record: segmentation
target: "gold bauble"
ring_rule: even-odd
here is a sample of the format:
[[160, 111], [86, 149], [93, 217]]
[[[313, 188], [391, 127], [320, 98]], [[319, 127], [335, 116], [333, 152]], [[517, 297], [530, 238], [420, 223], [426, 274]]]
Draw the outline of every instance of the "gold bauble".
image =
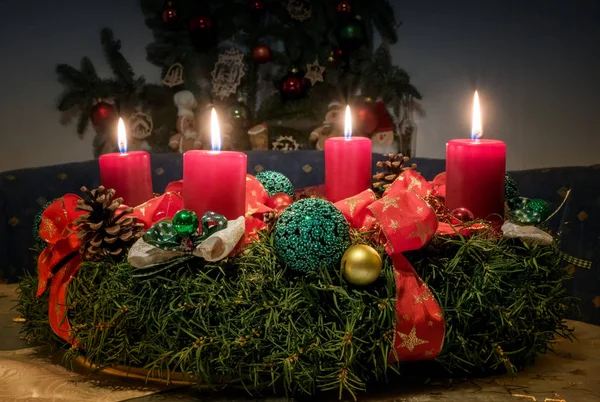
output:
[[378, 252], [372, 247], [365, 245], [354, 245], [347, 249], [342, 258], [341, 263], [342, 272], [345, 279], [352, 284], [362, 286], [368, 285], [376, 281], [380, 276], [382, 269], [382, 259]]

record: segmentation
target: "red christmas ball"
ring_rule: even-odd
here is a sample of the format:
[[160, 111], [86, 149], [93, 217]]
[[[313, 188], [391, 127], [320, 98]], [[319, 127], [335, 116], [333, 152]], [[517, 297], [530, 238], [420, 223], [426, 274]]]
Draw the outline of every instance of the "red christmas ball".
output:
[[178, 20], [178, 14], [173, 2], [174, 1], [167, 1], [164, 6], [162, 12], [161, 17], [164, 23], [168, 25], [173, 25], [177, 24]]
[[458, 224], [466, 222], [470, 222], [474, 220], [475, 218], [473, 213], [468, 209], [463, 207], [460, 207], [453, 210], [450, 215], [451, 215], [451, 220], [453, 224]]
[[100, 101], [93, 106], [91, 110], [90, 117], [93, 125], [97, 127], [102, 127], [113, 119], [116, 115], [116, 110], [115, 106], [111, 104], [106, 102]]
[[252, 14], [257, 15], [257, 16], [262, 15], [265, 9], [265, 5], [264, 1], [258, 0], [250, 0], [248, 6]]
[[281, 93], [285, 99], [292, 100], [301, 98], [305, 94], [306, 85], [303, 76], [302, 78], [299, 74], [291, 73], [284, 77], [281, 83], [280, 88]]
[[359, 106], [356, 111], [356, 116], [357, 126], [358, 132], [364, 135], [368, 135], [373, 133], [377, 127], [379, 122], [374, 108], [372, 104], [365, 103]]
[[337, 5], [336, 9], [338, 13], [345, 15], [350, 15], [352, 12], [352, 6], [349, 0], [341, 0]]
[[270, 208], [277, 210], [279, 212], [283, 212], [287, 207], [293, 203], [293, 198], [289, 194], [285, 193], [277, 193], [270, 197], [267, 201], [265, 205]]
[[209, 16], [203, 15], [198, 15], [200, 16], [192, 17], [189, 21], [189, 28], [191, 32], [208, 32], [212, 30], [212, 20]]
[[271, 49], [268, 46], [264, 45], [259, 45], [254, 48], [253, 53], [253, 59], [256, 63], [260, 64], [264, 64], [269, 62], [271, 61], [272, 53]]

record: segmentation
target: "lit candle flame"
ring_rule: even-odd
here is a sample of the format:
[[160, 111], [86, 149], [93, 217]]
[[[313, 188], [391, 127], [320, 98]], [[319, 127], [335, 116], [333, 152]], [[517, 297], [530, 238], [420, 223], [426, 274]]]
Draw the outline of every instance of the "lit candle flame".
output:
[[212, 107], [211, 116], [211, 147], [213, 151], [220, 151], [222, 146], [221, 143], [220, 129], [217, 115], [216, 110]]
[[347, 105], [345, 115], [345, 121], [344, 136], [347, 140], [348, 139], [352, 137], [352, 119], [350, 107], [351, 106]]
[[482, 126], [482, 122], [480, 105], [478, 93], [479, 92], [475, 91], [474, 97], [473, 112], [472, 121], [471, 140], [477, 140], [482, 137], [483, 131]]
[[123, 154], [127, 153], [127, 139], [125, 126], [124, 122], [122, 118], [119, 118], [118, 125], [118, 148], [121, 154]]

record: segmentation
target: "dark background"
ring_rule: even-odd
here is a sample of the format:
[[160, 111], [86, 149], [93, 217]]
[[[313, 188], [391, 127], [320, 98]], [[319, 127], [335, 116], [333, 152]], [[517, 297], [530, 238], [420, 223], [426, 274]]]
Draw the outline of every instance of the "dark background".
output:
[[[398, 19], [404, 21], [399, 33], [400, 41], [393, 49], [394, 60], [411, 73], [417, 86], [423, 93], [427, 116], [418, 119], [417, 154], [422, 157], [444, 157], [446, 140], [469, 135], [472, 94], [475, 88], [480, 90], [485, 137], [504, 140], [508, 147], [508, 169], [600, 164], [600, 1], [596, 0], [411, 0], [394, 2]], [[146, 29], [137, 0], [64, 0], [58, 1], [30, 0], [4, 1], [0, 2], [3, 19], [0, 30], [0, 53], [3, 57], [0, 79], [0, 171], [91, 159], [93, 131], [88, 132], [83, 140], [78, 140], [74, 127], [61, 127], [54, 103], [61, 89], [55, 78], [54, 67], [59, 61], [77, 65], [83, 55], [91, 56], [101, 74], [109, 72], [100, 51], [99, 30], [108, 25], [123, 42], [124, 53], [138, 74], [143, 74], [151, 81], [159, 81], [159, 71], [145, 61], [145, 45], [150, 42], [150, 32]]]

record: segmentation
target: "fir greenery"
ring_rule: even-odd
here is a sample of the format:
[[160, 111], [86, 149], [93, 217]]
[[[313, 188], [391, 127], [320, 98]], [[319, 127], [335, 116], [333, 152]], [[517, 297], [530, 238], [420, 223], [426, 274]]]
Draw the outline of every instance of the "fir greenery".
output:
[[[271, 388], [275, 391], [283, 389], [287, 395], [313, 394], [319, 391], [331, 390], [356, 397], [370, 382], [383, 381], [393, 372], [414, 371], [415, 365], [387, 365], [395, 319], [395, 279], [389, 259], [385, 258], [382, 275], [377, 282], [366, 288], [352, 287], [342, 279], [338, 265], [324, 268], [317, 272], [301, 274], [283, 267], [275, 251], [272, 236], [265, 235], [240, 256], [214, 264], [203, 264], [195, 259], [152, 277], [140, 278], [129, 264], [121, 262], [84, 263], [69, 290], [70, 321], [80, 344], [67, 353], [72, 357], [82, 352], [91, 363], [102, 365], [116, 364], [144, 367], [153, 375], [168, 379], [172, 372], [182, 372], [196, 382], [237, 384], [250, 392]], [[564, 313], [571, 301], [563, 288], [567, 277], [552, 246], [530, 246], [518, 241], [458, 237], [453, 239], [437, 238], [421, 250], [407, 255], [442, 305], [447, 323], [445, 349], [436, 361], [421, 363], [430, 375], [436, 367], [456, 375], [503, 371], [512, 372], [533, 361], [536, 355], [549, 349], [556, 336], [572, 337], [563, 321]], [[60, 345], [56, 337], [51, 335], [47, 320], [47, 297], [35, 298], [36, 278], [30, 277], [22, 280], [19, 310], [28, 320], [23, 330], [29, 340]], [[353, 241], [360, 242], [365, 238], [357, 235]]]

